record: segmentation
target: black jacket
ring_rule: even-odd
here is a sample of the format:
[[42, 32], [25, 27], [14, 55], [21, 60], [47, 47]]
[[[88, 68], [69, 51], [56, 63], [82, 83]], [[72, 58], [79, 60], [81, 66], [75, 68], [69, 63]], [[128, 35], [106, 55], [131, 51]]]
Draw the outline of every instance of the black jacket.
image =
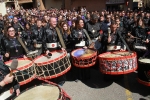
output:
[[2, 49], [4, 54], [7, 53], [9, 53], [9, 58], [6, 59], [9, 60], [15, 58], [19, 58], [24, 57], [22, 56], [26, 54], [24, 50], [24, 49], [20, 43], [17, 38], [11, 39], [7, 38], [3, 38], [5, 39], [2, 39], [1, 43], [2, 41]]
[[91, 39], [97, 38], [99, 36], [100, 28], [100, 24], [98, 23], [93, 24], [90, 20], [89, 22], [87, 22], [85, 27]]
[[[10, 73], [10, 71], [7, 65], [5, 65], [0, 59], [0, 82], [3, 80], [6, 75]], [[9, 90], [12, 86], [15, 90], [20, 88], [20, 87], [19, 83], [15, 80], [15, 77], [13, 81], [13, 82], [4, 86], [5, 87], [0, 87], [0, 94], [8, 90]]]
[[[72, 42], [74, 45], [74, 47], [76, 43], [77, 44], [81, 42], [83, 40], [84, 40], [86, 44], [85, 45], [85, 46], [89, 46], [89, 41], [84, 31], [83, 30], [83, 29], [78, 30], [80, 29], [74, 29], [71, 33], [71, 38]], [[79, 37], [79, 32], [83, 33], [82, 34], [82, 37], [81, 38], [77, 38]]]

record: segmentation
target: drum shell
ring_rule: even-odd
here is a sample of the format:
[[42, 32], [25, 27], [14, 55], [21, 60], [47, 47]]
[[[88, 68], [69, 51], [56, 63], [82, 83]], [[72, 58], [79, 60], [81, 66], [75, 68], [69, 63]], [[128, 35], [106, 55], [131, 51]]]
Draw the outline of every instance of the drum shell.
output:
[[150, 86], [150, 63], [144, 63], [139, 61], [138, 74], [138, 82], [144, 85], [149, 86]]
[[76, 57], [74, 56], [74, 52], [75, 52], [82, 49], [82, 48], [78, 49], [77, 49], [71, 52], [71, 56], [73, 65], [76, 67], [83, 68], [87, 68], [92, 66], [95, 65], [97, 57], [97, 51], [93, 50], [95, 51], [91, 56], [83, 57]]
[[[67, 57], [67, 53], [63, 53], [65, 54], [61, 55], [58, 57], [54, 59], [51, 59], [47, 61], [43, 61], [42, 63], [35, 63], [36, 67], [35, 66], [36, 72], [36, 74], [39, 78], [44, 79], [52, 79], [63, 75], [69, 71], [71, 67], [71, 64], [69, 58]], [[40, 55], [42, 56], [38, 56], [37, 59], [36, 57], [34, 61], [38, 59], [41, 59], [39, 58], [46, 55]], [[55, 52], [52, 52], [52, 54], [53, 56]]]
[[[21, 67], [17, 68], [19, 71], [15, 70], [13, 72], [14, 76], [15, 76], [17, 81], [18, 81], [20, 85], [23, 85], [28, 83], [32, 81], [34, 78], [35, 73], [34, 66], [33, 62], [31, 61], [31, 62]], [[21, 58], [20, 59], [19, 57], [18, 62], [21, 60], [30, 60], [32, 59], [25, 58], [27, 59]], [[12, 60], [11, 60], [7, 62], [5, 62], [6, 65], [12, 62]]]
[[118, 75], [125, 74], [133, 72], [137, 69], [137, 57], [135, 52], [134, 51], [132, 55], [130, 55], [121, 57], [111, 58], [106, 58], [102, 56], [107, 55], [108, 55], [112, 53], [116, 53], [121, 51], [117, 51], [115, 52], [108, 52], [101, 54], [98, 56], [99, 62], [99, 66], [100, 70], [103, 74]]

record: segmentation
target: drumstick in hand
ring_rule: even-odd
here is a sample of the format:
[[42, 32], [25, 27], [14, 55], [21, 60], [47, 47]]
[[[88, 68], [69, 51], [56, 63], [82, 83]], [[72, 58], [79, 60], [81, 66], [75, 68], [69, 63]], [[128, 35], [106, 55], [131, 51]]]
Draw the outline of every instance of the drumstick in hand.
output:
[[17, 59], [13, 59], [11, 64], [10, 66], [11, 70], [10, 75], [11, 77], [13, 73], [13, 69], [14, 70], [17, 68], [18, 64], [18, 60]]
[[108, 27], [108, 37], [110, 37], [111, 31], [110, 27], [109, 29]]

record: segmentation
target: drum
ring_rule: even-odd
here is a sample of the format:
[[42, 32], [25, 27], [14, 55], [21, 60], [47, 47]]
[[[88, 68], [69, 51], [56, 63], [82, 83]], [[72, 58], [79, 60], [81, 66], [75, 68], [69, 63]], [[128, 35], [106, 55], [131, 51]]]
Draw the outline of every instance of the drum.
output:
[[[18, 65], [17, 70], [14, 70], [13, 72], [16, 79], [19, 83], [21, 85], [27, 84], [28, 83], [33, 80], [35, 75], [34, 64], [30, 59], [26, 58], [27, 59], [21, 58], [19, 58], [18, 61]], [[9, 61], [4, 63], [7, 65], [10, 66], [12, 62], [12, 60]]]
[[67, 53], [64, 51], [59, 50], [59, 51], [50, 52], [52, 53], [52, 54], [51, 58], [49, 58], [44, 55], [38, 56], [38, 57], [34, 59], [34, 64], [35, 62], [36, 68], [35, 66], [37, 76], [38, 76], [43, 79], [50, 79], [55, 78], [59, 76], [61, 76], [69, 71], [71, 67], [71, 64], [69, 58], [67, 57]]
[[144, 85], [149, 86], [150, 86], [150, 59], [144, 58], [143, 59], [139, 59], [139, 63], [138, 72], [138, 82]]
[[39, 85], [31, 88], [27, 90], [22, 92], [19, 96], [14, 98], [13, 100], [70, 100], [70, 98], [66, 96], [64, 91], [59, 87], [54, 85], [48, 84], [42, 84], [44, 85]]
[[96, 50], [90, 49], [85, 49], [79, 48], [81, 49], [77, 49], [71, 52], [72, 62], [74, 66], [82, 68], [85, 68], [93, 66], [96, 62], [97, 57], [97, 53]]
[[135, 52], [130, 53], [126, 51], [117, 51], [115, 52], [109, 52], [101, 54], [98, 56], [99, 60], [99, 63], [100, 71], [105, 74], [117, 75], [121, 74], [125, 74], [133, 72], [137, 69], [137, 56]]

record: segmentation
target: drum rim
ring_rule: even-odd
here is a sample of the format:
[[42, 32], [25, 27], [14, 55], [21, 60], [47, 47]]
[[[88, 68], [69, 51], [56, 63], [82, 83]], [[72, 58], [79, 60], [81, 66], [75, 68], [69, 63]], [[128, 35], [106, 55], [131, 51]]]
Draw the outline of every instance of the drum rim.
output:
[[[36, 60], [43, 56], [47, 56], [44, 54], [39, 56], [34, 59], [33, 61], [36, 66], [41, 66], [49, 64], [59, 60], [67, 56], [66, 52], [64, 53], [58, 57], [54, 59], [49, 59], [48, 61], [44, 61], [39, 63], [35, 63]], [[63, 51], [64, 52], [63, 50], [57, 50], [50, 53], [54, 53], [59, 51]]]
[[[109, 58], [102, 57], [106, 54], [111, 54], [112, 53], [121, 52], [119, 51], [115, 51], [113, 52], [109, 52], [103, 53], [98, 56], [99, 59], [104, 60], [118, 60], [122, 59], [122, 60], [126, 59], [130, 59], [132, 57], [137, 57], [137, 56], [136, 52], [132, 52], [132, 55], [125, 56], [112, 58], [107, 57]], [[122, 52], [127, 52], [129, 51], [120, 51]]]
[[[149, 66], [150, 63], [146, 62], [148, 63], [142, 62], [139, 60], [144, 59], [148, 59], [149, 58], [142, 58], [138, 59], [138, 62], [142, 64], [148, 64]], [[149, 59], [149, 60], [150, 60], [150, 59]]]
[[94, 51], [95, 51], [91, 56], [87, 57], [76, 57], [73, 55], [75, 51], [83, 49], [84, 48], [78, 48], [80, 49], [76, 49], [71, 52], [71, 57], [81, 60], [79, 59], [85, 59], [90, 58], [97, 55], [97, 51], [93, 49], [87, 48]]
[[[28, 58], [18, 58], [18, 62], [20, 60], [28, 60], [32, 61], [28, 64], [21, 67], [17, 68], [17, 70], [21, 70], [19, 71], [26, 69], [24, 68], [28, 68], [31, 67], [34, 63], [33, 64], [32, 59]], [[12, 62], [12, 60], [8, 60], [10, 61], [6, 61], [5, 63], [7, 66], [7, 64]], [[16, 72], [16, 70], [12, 71], [15, 72]]]
[[139, 78], [137, 78], [138, 82], [141, 84], [145, 85], [146, 86], [150, 86], [150, 82], [148, 82], [144, 81]]
[[[45, 83], [43, 84], [41, 84], [34, 86], [31, 87], [26, 89], [27, 90], [23, 90], [20, 94], [20, 95], [29, 90], [35, 87], [42, 86], [40, 85], [45, 86], [46, 86], [50, 85], [55, 86], [59, 89], [59, 95], [57, 100], [59, 100], [60, 97], [61, 99], [62, 90], [59, 86], [51, 84]], [[14, 100], [18, 97], [20, 96], [16, 96], [12, 98], [14, 99], [12, 100]]]

